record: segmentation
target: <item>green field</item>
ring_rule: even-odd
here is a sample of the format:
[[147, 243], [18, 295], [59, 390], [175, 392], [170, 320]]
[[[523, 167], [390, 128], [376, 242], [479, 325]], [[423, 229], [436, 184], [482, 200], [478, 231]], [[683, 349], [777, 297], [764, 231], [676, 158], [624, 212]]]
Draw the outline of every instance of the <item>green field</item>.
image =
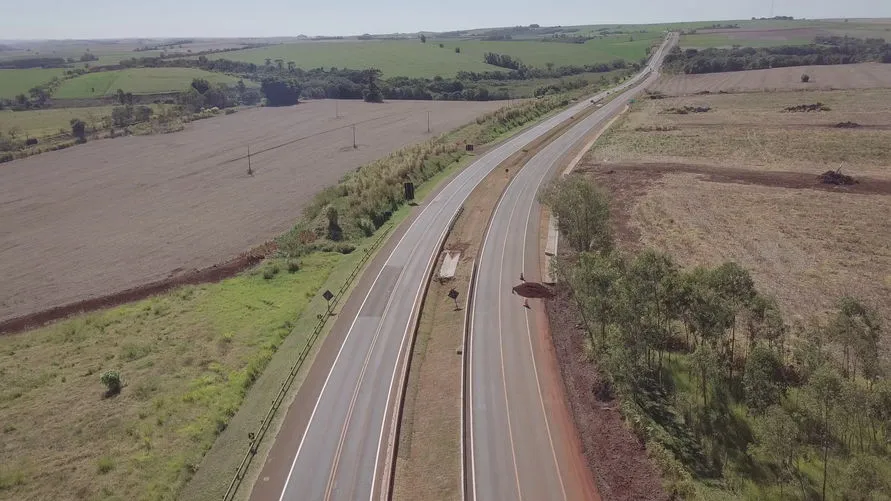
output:
[[[0, 110], [0, 131], [5, 132], [12, 128], [16, 128], [22, 136], [33, 137], [37, 138], [59, 134], [61, 129], [70, 134], [70, 122], [74, 117], [85, 121], [90, 129], [101, 123], [103, 118], [111, 116], [112, 106], [104, 106], [60, 108], [35, 109], [23, 111]], [[157, 113], [163, 105], [150, 105]]]
[[[273, 60], [294, 61], [298, 67], [306, 69], [332, 67], [358, 69], [373, 67], [381, 70], [385, 76], [432, 77], [438, 75], [445, 77], [453, 76], [459, 71], [492, 71], [500, 68], [482, 62], [484, 53], [495, 52], [510, 55], [531, 66], [545, 67], [546, 63], [552, 63], [556, 66], [592, 64], [611, 61], [617, 58], [637, 60], [645, 56], [647, 47], [662, 35], [658, 33], [633, 34], [634, 41], [629, 41], [629, 35], [590, 41], [584, 44], [554, 43], [535, 41], [498, 41], [492, 42], [472, 40], [463, 41], [445, 40], [439, 41], [431, 39], [424, 43], [414, 40], [313, 42], [303, 42], [224, 53], [219, 58], [251, 62], [262, 66], [267, 58]], [[456, 47], [460, 48], [460, 53], [454, 52]]]
[[5, 98], [10, 99], [19, 94], [28, 94], [28, 90], [38, 85], [48, 82], [54, 77], [61, 77], [66, 70], [62, 68], [55, 68], [51, 69], [0, 69], [0, 98]]
[[684, 35], [680, 37], [679, 46], [683, 48], [728, 48], [735, 45], [758, 48], [765, 47], [772, 47], [784, 45], [807, 45], [813, 43], [813, 38], [805, 38], [797, 37], [780, 40], [774, 40], [751, 38], [744, 38], [733, 37], [720, 33], [712, 34], [700, 34]]
[[119, 89], [136, 94], [151, 94], [176, 92], [185, 90], [194, 78], [204, 78], [213, 83], [235, 84], [238, 79], [227, 75], [189, 68], [136, 68], [132, 69], [91, 73], [65, 81], [53, 95], [54, 98], [62, 99], [83, 98], [93, 98], [113, 95]]

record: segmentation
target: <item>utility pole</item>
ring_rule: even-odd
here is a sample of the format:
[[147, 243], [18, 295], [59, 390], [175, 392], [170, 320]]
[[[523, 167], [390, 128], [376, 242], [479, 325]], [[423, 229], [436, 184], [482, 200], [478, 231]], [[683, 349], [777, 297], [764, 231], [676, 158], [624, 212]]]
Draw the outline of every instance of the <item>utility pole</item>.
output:
[[248, 169], [248, 175], [253, 177], [253, 173], [251, 165], [251, 161], [250, 148], [248, 144], [247, 148], [248, 154], [247, 152], [248, 164], [249, 164]]
[[353, 139], [353, 148], [356, 149], [357, 149], [356, 138], [356, 128], [355, 124], [352, 125]]
[[429, 133], [431, 132], [430, 127], [430, 111], [427, 111], [427, 133]]
[[335, 118], [339, 118], [339, 101], [337, 100], [335, 100]]

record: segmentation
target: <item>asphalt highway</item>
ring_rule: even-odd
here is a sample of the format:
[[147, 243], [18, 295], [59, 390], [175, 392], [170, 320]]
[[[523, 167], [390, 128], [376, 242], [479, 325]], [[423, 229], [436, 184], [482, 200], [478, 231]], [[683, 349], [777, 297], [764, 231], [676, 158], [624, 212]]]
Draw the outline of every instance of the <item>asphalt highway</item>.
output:
[[619, 88], [623, 93], [578, 123], [546, 146], [519, 171], [503, 194], [491, 218], [481, 251], [471, 310], [467, 365], [468, 394], [465, 400], [466, 431], [465, 440], [465, 499], [482, 501], [515, 500], [576, 500], [593, 498], [597, 495], [578, 448], [573, 445], [575, 431], [562, 394], [558, 371], [545, 369], [549, 347], [540, 326], [547, 326], [541, 301], [531, 300], [527, 309], [522, 298], [512, 293], [512, 288], [520, 283], [520, 273], [528, 280], [537, 280], [540, 275], [539, 245], [540, 209], [536, 197], [541, 185], [558, 171], [560, 160], [618, 113], [632, 98], [657, 77], [665, 50], [676, 41], [676, 35], [671, 35], [651, 59], [647, 70]]
[[[307, 382], [301, 386], [252, 493], [251, 500], [277, 499], [281, 501], [330, 500], [378, 500], [386, 490], [384, 483], [385, 460], [392, 446], [393, 415], [398, 377], [404, 367], [409, 337], [415, 324], [422, 295], [442, 239], [455, 214], [477, 184], [502, 162], [528, 144], [592, 104], [585, 100], [523, 132], [482, 156], [459, 174], [434, 197], [422, 205], [419, 213], [380, 267], [365, 296], [352, 318], [340, 317], [333, 328], [346, 330], [345, 335], [330, 335], [319, 350], [337, 352], [331, 364], [314, 363], [307, 376]], [[341, 343], [339, 347], [329, 345], [335, 340]], [[312, 408], [302, 412], [300, 406]]]

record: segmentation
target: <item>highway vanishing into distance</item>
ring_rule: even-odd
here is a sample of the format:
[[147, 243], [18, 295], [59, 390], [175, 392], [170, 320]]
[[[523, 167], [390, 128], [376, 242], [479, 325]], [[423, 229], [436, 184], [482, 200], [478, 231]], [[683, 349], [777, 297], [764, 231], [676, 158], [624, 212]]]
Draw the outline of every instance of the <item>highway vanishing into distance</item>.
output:
[[[390, 466], [395, 438], [395, 409], [408, 349], [427, 280], [451, 221], [474, 188], [504, 160], [569, 118], [592, 105], [588, 99], [515, 136], [468, 166], [422, 207], [418, 215], [386, 255], [379, 256], [382, 265], [368, 267], [375, 276], [367, 278], [367, 295], [352, 309], [345, 305], [291, 406], [250, 499], [259, 501], [350, 500], [379, 500], [388, 493]], [[558, 467], [545, 465], [554, 448], [549, 442], [535, 443], [538, 467], [551, 469], [547, 472], [523, 469], [531, 478], [521, 487], [516, 468], [505, 462], [505, 446], [495, 428], [504, 428], [507, 422], [493, 405], [506, 406], [503, 392], [483, 401], [482, 387], [476, 385], [472, 402], [481, 402], [481, 410], [473, 413], [475, 437], [472, 453], [476, 470], [467, 480], [479, 488], [479, 500], [519, 499], [516, 491], [540, 483], [532, 493], [547, 492], [542, 498], [530, 493], [528, 499], [562, 499]], [[563, 136], [579, 137], [619, 110], [621, 97], [591, 115], [556, 141], [564, 145]], [[484, 287], [493, 279], [495, 290], [511, 280], [501, 281], [501, 264], [479, 268]], [[500, 310], [488, 303], [478, 303], [474, 320], [501, 318]], [[484, 347], [472, 355], [475, 363], [486, 357], [492, 369], [497, 366], [497, 345]], [[525, 380], [516, 397], [522, 399], [525, 413], [536, 409], [527, 407], [531, 380]], [[618, 87], [623, 91], [647, 76], [649, 68]], [[514, 426], [539, 426], [547, 422], [531, 414], [528, 421]], [[482, 324], [487, 339], [496, 338], [501, 331]], [[530, 169], [543, 150], [517, 177], [511, 187]], [[552, 153], [551, 164], [558, 159], [561, 149], [545, 149]], [[508, 258], [514, 259], [525, 254], [515, 247]], [[504, 374], [499, 374], [489, 391], [495, 391]], [[484, 338], [482, 329], [473, 334], [474, 343]], [[514, 430], [514, 433], [539, 434], [539, 430]], [[510, 313], [520, 322], [524, 318], [514, 308]], [[510, 279], [523, 267], [518, 265], [509, 272]], [[661, 62], [661, 48], [650, 64]], [[523, 367], [527, 359], [517, 359], [516, 369]], [[496, 251], [486, 250], [483, 257], [488, 260]], [[329, 364], [324, 358], [326, 350], [333, 355]], [[526, 332], [517, 330], [506, 334], [516, 336]], [[512, 323], [501, 326], [511, 330], [518, 324]], [[524, 212], [521, 229], [528, 226]], [[483, 377], [478, 368], [472, 377]], [[485, 292], [478, 288], [478, 301]], [[479, 314], [485, 308], [491, 308], [486, 315]]]
[[592, 132], [603, 126], [622, 109], [633, 96], [658, 77], [658, 71], [666, 47], [676, 40], [672, 34], [651, 60], [648, 74], [641, 74], [643, 85], [631, 80], [623, 89], [630, 88], [578, 123], [546, 146], [523, 167], [507, 187], [494, 211], [481, 249], [471, 311], [467, 365], [468, 395], [465, 401], [465, 415], [468, 423], [465, 437], [466, 499], [482, 501], [495, 500], [568, 500], [590, 499], [597, 494], [578, 447], [574, 426], [563, 396], [559, 371], [541, 368], [549, 362], [548, 336], [540, 336], [541, 329], [548, 329], [542, 301], [530, 300], [530, 308], [525, 308], [523, 298], [512, 294], [512, 287], [520, 283], [520, 272], [529, 280], [537, 280], [540, 275], [540, 209], [536, 197], [541, 185], [561, 167], [560, 161]]

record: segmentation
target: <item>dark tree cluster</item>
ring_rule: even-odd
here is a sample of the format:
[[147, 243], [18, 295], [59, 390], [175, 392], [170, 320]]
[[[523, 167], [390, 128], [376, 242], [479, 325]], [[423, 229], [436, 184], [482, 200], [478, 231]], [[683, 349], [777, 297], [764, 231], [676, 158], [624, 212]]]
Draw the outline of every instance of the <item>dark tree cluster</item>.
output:
[[817, 43], [805, 46], [786, 46], [759, 48], [739, 47], [728, 49], [711, 48], [702, 50], [692, 49], [683, 50], [676, 48], [666, 56], [665, 65], [668, 70], [690, 74], [711, 73], [797, 66], [849, 64], [865, 62], [891, 62], [891, 46], [882, 39], [860, 39], [844, 37], [818, 37]]
[[67, 63], [67, 59], [60, 57], [35, 57], [33, 58], [17, 58], [0, 61], [0, 69], [18, 69], [41, 68], [58, 68], [65, 67]]
[[496, 66], [509, 69], [518, 70], [526, 69], [526, 66], [521, 61], [508, 55], [489, 52], [484, 54], [484, 62]]
[[780, 499], [884, 499], [891, 495], [891, 482], [880, 473], [891, 466], [891, 369], [881, 355], [883, 326], [878, 313], [853, 297], [840, 297], [831, 315], [808, 324], [788, 325], [775, 298], [759, 293], [748, 270], [730, 261], [715, 267], [681, 268], [669, 254], [650, 249], [635, 253], [618, 252], [612, 242], [608, 196], [588, 179], [576, 174], [555, 182], [542, 193], [542, 202], [551, 208], [572, 253], [556, 262], [556, 269], [580, 312], [592, 352], [583, 355], [595, 361], [611, 394], [618, 394], [625, 419], [660, 466], [672, 498], [689, 498], [695, 490], [691, 477], [718, 479], [732, 489], [735, 481], [752, 480], [777, 488]]

